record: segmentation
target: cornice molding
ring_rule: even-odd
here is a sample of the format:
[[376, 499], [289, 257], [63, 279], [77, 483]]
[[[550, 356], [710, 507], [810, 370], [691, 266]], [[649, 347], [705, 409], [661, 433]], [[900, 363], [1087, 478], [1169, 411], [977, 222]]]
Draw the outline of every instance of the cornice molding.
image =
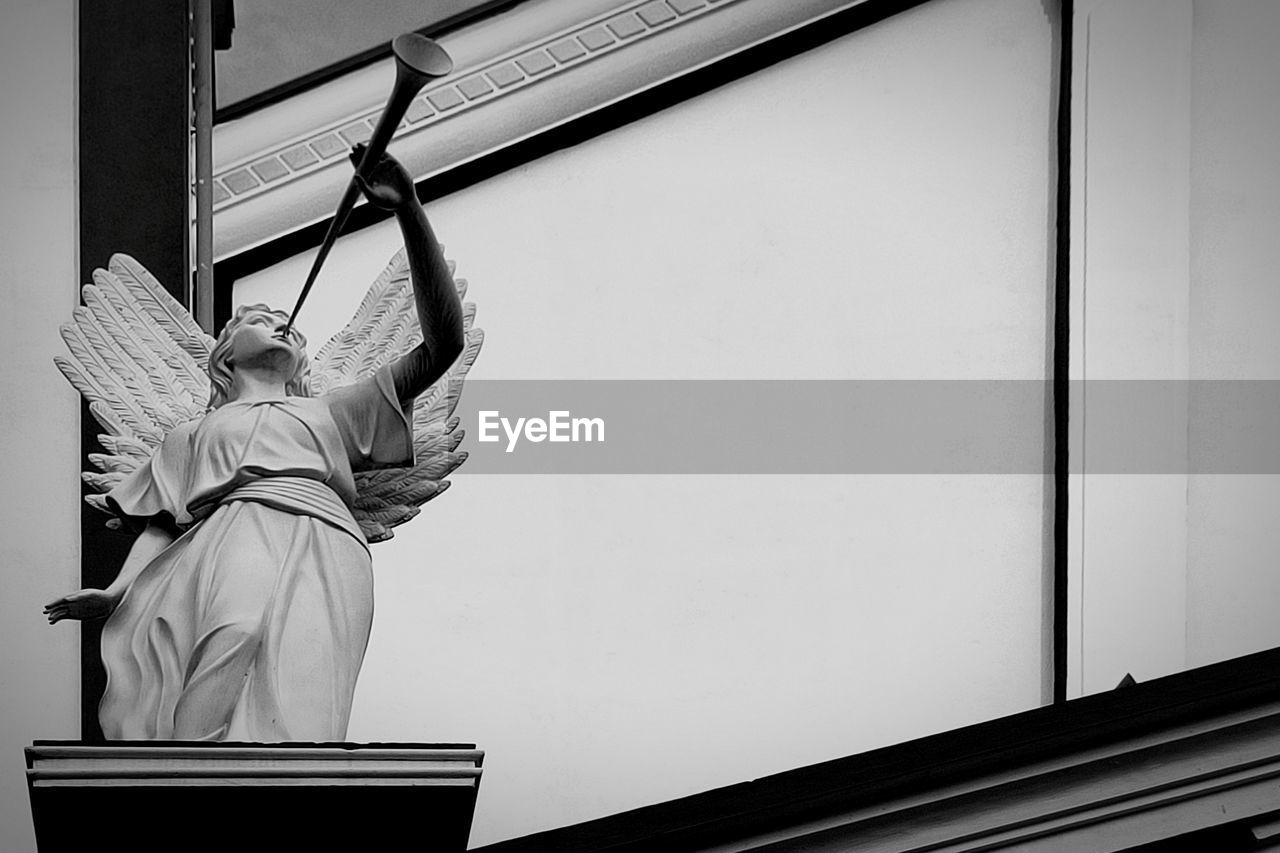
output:
[[[560, 0], [530, 0], [507, 12], [447, 35], [440, 41], [455, 59], [455, 73], [427, 87], [414, 102], [390, 147], [418, 182], [432, 178], [840, 12], [870, 0]], [[351, 172], [344, 153], [369, 135], [385, 101], [394, 75], [392, 61], [388, 60], [214, 130], [215, 258], [221, 261], [330, 217]]]
[[1255, 819], [1261, 823], [1274, 819], [1280, 806], [1280, 703], [1266, 708], [1017, 769], [920, 795], [890, 801], [720, 848], [725, 851], [763, 850], [802, 841], [804, 850], [856, 850], [874, 853], [969, 853], [997, 849], [1028, 851], [1090, 850], [1099, 853], [1123, 850], [1234, 821]]

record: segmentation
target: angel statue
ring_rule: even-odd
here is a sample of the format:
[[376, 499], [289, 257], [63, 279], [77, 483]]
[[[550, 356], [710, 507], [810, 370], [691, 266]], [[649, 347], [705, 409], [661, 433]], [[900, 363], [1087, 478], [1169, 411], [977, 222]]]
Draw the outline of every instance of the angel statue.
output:
[[84, 304], [62, 331], [71, 355], [56, 361], [107, 432], [85, 480], [101, 492], [86, 499], [138, 534], [118, 576], [106, 589], [83, 589], [45, 605], [48, 620], [106, 618], [101, 645], [108, 681], [98, 712], [106, 738], [271, 742], [344, 740], [357, 676], [371, 629], [373, 594], [369, 543], [385, 539], [449, 484], [443, 479], [466, 458], [456, 450], [463, 435], [452, 412], [482, 341], [460, 279], [456, 284], [407, 173], [385, 154], [359, 184], [368, 202], [394, 212], [406, 244], [376, 280], [348, 325], [308, 361], [303, 336], [287, 326], [288, 315], [259, 304], [240, 307], [215, 342], [137, 262], [119, 254], [83, 288]]

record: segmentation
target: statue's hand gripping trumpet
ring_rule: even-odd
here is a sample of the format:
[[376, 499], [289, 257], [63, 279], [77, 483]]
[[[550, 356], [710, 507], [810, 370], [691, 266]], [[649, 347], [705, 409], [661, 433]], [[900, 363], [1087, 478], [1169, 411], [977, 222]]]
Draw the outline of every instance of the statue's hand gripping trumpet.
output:
[[100, 493], [87, 500], [139, 534], [116, 580], [104, 590], [80, 590], [45, 606], [49, 621], [106, 617], [101, 646], [109, 681], [99, 711], [107, 738], [259, 741], [342, 741], [372, 619], [372, 577], [368, 543], [381, 541], [449, 485], [444, 478], [465, 460], [454, 407], [484, 337], [472, 325], [474, 307], [462, 304], [466, 282], [455, 280], [406, 173], [391, 157], [357, 151], [359, 188], [371, 203], [394, 212], [406, 244], [374, 282], [351, 321], [310, 360], [287, 314], [259, 305], [242, 306], [215, 340], [133, 259], [118, 254], [83, 290], [84, 304], [62, 331], [70, 353], [56, 360], [107, 432], [85, 480]]

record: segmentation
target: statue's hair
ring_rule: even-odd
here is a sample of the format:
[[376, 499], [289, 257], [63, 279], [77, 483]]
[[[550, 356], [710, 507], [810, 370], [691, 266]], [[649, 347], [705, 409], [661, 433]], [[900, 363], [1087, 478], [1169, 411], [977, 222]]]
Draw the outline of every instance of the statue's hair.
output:
[[[233, 379], [233, 367], [230, 362], [232, 334], [245, 319], [254, 314], [267, 314], [286, 322], [289, 318], [285, 312], [274, 310], [262, 303], [241, 306], [223, 328], [209, 356], [208, 370], [211, 382], [210, 409], [216, 409], [228, 401]], [[286, 383], [286, 395], [306, 397], [312, 396], [310, 377], [310, 362], [306, 354], [306, 338], [294, 328], [290, 328], [290, 335], [299, 348], [301, 356], [297, 370]]]

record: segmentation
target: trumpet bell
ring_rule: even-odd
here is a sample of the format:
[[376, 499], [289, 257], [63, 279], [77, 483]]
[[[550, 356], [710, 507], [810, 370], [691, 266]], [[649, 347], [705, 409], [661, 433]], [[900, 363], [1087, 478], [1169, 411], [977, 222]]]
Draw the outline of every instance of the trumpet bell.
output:
[[407, 33], [396, 37], [392, 43], [392, 50], [398, 64], [426, 78], [447, 76], [453, 70], [453, 61], [446, 51], [436, 42], [416, 33]]

